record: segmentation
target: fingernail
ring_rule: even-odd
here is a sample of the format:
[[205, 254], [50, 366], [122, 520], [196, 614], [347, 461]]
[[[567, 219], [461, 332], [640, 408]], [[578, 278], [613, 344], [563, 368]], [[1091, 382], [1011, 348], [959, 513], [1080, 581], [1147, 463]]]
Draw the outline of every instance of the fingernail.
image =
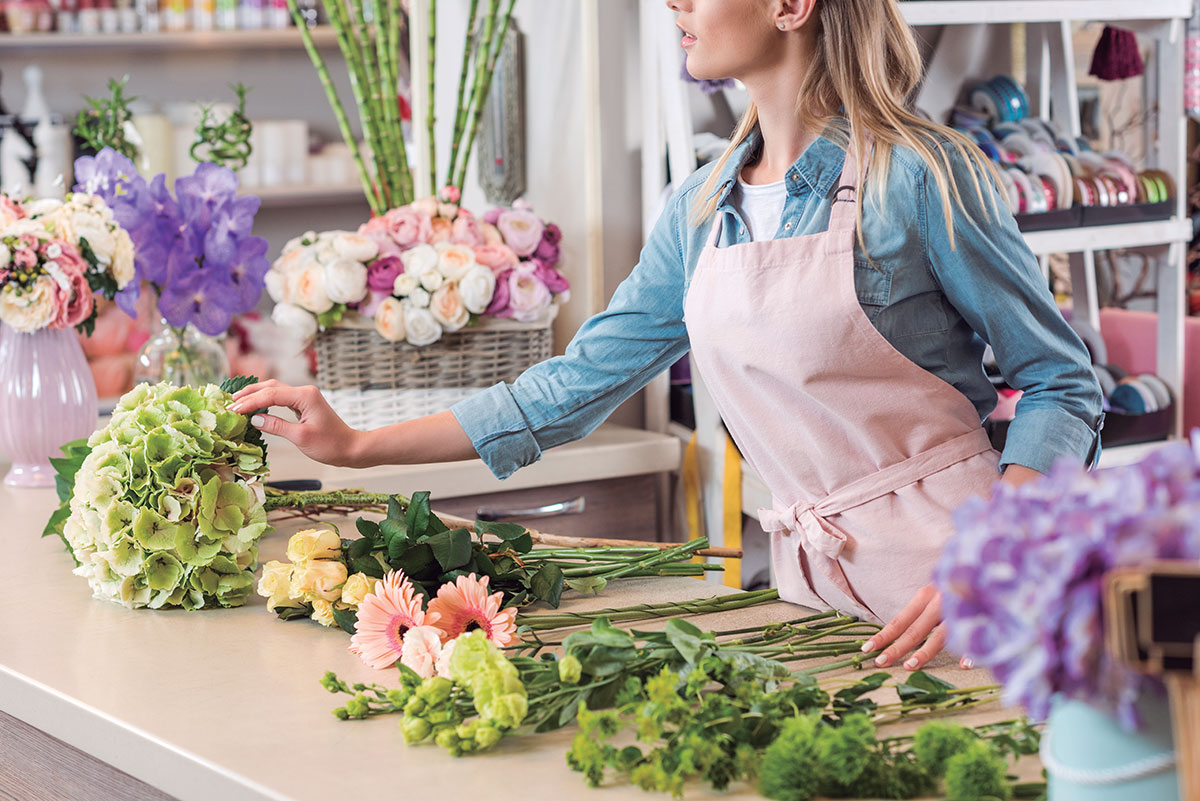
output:
[[261, 428], [265, 421], [264, 415], [254, 415], [251, 419], [251, 424], [257, 428]]
[[962, 667], [969, 670], [974, 668], [974, 664], [973, 660], [967, 657], [962, 658]]
[[227, 406], [227, 410], [231, 411], [236, 413], [241, 411], [240, 403], [234, 402]]
[[874, 640], [867, 640], [863, 645], [861, 649], [863, 653], [868, 653], [875, 650], [876, 645]]
[[915, 657], [908, 659], [904, 664], [904, 666], [909, 669], [916, 669], [919, 664], [919, 660]]
[[875, 660], [875, 665], [881, 667], [885, 667], [889, 663], [890, 659], [888, 654], [885, 653], [878, 656]]

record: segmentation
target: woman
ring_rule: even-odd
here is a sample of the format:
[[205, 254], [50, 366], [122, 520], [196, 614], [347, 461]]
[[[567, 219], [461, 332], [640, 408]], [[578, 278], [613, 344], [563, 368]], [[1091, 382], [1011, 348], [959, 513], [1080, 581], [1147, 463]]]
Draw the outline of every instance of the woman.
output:
[[[993, 169], [966, 138], [907, 111], [905, 101], [921, 76], [916, 43], [894, 0], [667, 0], [677, 17], [690, 73], [698, 79], [738, 78], [752, 101], [725, 154], [684, 181], [647, 241], [638, 266], [617, 290], [608, 309], [583, 325], [564, 355], [533, 367], [511, 385], [498, 385], [436, 415], [367, 432], [351, 431], [314, 390], [268, 382], [237, 393], [237, 410], [285, 405], [299, 414], [299, 424], [263, 414], [254, 424], [293, 441], [314, 460], [354, 466], [482, 458], [500, 478], [539, 458], [542, 450], [584, 436], [626, 399], [689, 350], [732, 436], [775, 496], [775, 508], [761, 512], [782, 597], [810, 607], [833, 607], [889, 623], [863, 650], [887, 647], [876, 663], [918, 669], [941, 649], [940, 598], [928, 581], [941, 546], [952, 532], [951, 511], [971, 494], [989, 494], [1000, 470], [1006, 483], [1022, 483], [1046, 471], [1056, 458], [1095, 459], [1102, 398], [1083, 345], [1058, 313], [1034, 259], [998, 193]], [[1003, 455], [992, 450], [980, 424], [997, 399], [980, 366], [986, 342], [1009, 384], [1024, 391]]]

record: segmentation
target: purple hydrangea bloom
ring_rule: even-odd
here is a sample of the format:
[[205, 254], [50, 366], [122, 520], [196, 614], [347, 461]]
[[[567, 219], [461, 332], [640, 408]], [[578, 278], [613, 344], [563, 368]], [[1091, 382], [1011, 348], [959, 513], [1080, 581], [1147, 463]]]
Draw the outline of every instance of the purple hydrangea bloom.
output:
[[1158, 688], [1157, 681], [1137, 674], [1112, 659], [1105, 650], [1102, 610], [1103, 576], [1113, 568], [1161, 559], [1200, 559], [1200, 429], [1191, 443], [1168, 443], [1137, 465], [1091, 472], [1067, 461], [1057, 463], [1048, 476], [1020, 487], [998, 484], [990, 500], [972, 499], [955, 512], [957, 535], [948, 542], [934, 575], [940, 591], [950, 650], [970, 655], [979, 665], [988, 667], [1005, 686], [1006, 702], [1023, 704], [1032, 717], [1044, 719], [1055, 694], [1087, 702], [1112, 713], [1129, 729], [1138, 725], [1135, 703], [1141, 693]]

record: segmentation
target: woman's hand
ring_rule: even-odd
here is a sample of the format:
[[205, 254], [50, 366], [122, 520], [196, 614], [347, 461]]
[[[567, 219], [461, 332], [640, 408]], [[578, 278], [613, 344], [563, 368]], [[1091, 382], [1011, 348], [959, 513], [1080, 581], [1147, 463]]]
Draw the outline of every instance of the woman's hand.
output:
[[[864, 644], [862, 651], [868, 653], [883, 648], [883, 653], [875, 659], [876, 666], [885, 667], [898, 664], [903, 657], [916, 649], [910, 658], [903, 663], [905, 668], [912, 670], [920, 669], [943, 649], [946, 639], [946, 630], [941, 621], [941, 593], [931, 584], [920, 589], [912, 601], [881, 630]], [[969, 658], [964, 657], [959, 663], [965, 670], [974, 667]]]
[[233, 395], [234, 401], [229, 407], [231, 411], [245, 413], [277, 406], [289, 408], [298, 416], [298, 422], [290, 422], [273, 415], [261, 413], [255, 414], [250, 423], [263, 432], [280, 436], [292, 442], [307, 456], [316, 461], [338, 466], [360, 467], [364, 432], [350, 428], [329, 405], [315, 386], [293, 387], [275, 380], [248, 385]]

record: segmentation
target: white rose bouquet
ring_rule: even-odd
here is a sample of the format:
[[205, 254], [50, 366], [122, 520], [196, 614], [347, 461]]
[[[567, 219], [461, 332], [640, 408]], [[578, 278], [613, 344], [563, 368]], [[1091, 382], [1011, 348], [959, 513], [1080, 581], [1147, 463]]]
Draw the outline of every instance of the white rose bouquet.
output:
[[374, 321], [375, 330], [386, 340], [421, 347], [437, 342], [445, 332], [459, 331], [485, 317], [510, 318], [527, 322], [541, 318], [552, 303], [569, 300], [569, 284], [559, 270], [561, 233], [557, 226], [542, 220], [520, 201], [511, 209], [495, 209], [480, 219], [458, 205], [459, 194], [454, 187], [446, 187], [439, 197], [428, 197], [371, 218], [355, 235], [345, 232], [309, 233], [289, 243], [266, 277], [268, 290], [276, 301], [274, 322], [307, 340], [351, 311]]
[[62, 506], [51, 518], [44, 534], [59, 534], [78, 565], [74, 572], [88, 579], [96, 597], [136, 607], [193, 609], [240, 606], [252, 592], [258, 540], [269, 530], [264, 503], [265, 448], [259, 431], [249, 425], [246, 415], [227, 411], [231, 390], [252, 380], [240, 379], [221, 388], [211, 385], [199, 388], [141, 384], [122, 397], [109, 424], [88, 438], [64, 446], [65, 458], [54, 460]]

